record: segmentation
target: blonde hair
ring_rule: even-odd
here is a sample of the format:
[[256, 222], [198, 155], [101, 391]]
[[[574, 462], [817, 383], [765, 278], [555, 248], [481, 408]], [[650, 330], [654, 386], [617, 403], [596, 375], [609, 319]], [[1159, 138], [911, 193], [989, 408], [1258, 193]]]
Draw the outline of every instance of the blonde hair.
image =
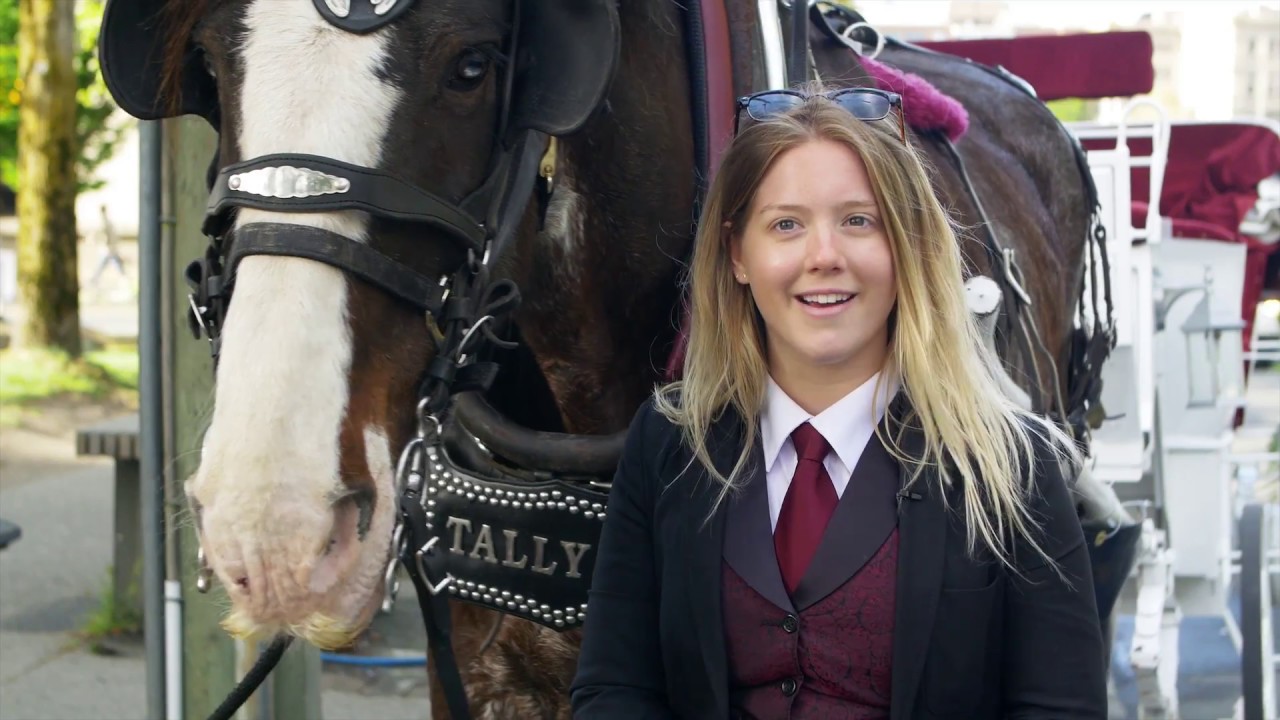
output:
[[[847, 145], [863, 160], [888, 238], [897, 281], [887, 361], [898, 378], [911, 410], [908, 417], [899, 418], [892, 439], [876, 426], [880, 441], [901, 461], [914, 467], [908, 485], [915, 484], [926, 467], [936, 467], [944, 484], [960, 484], [971, 553], [979, 540], [1000, 560], [1012, 568], [1011, 540], [1020, 536], [1044, 556], [1033, 535], [1026, 497], [1035, 471], [1031, 429], [1049, 441], [1058, 459], [1078, 460], [1073, 442], [1055, 426], [1025, 411], [1003, 394], [996, 379], [1000, 360], [986, 349], [966, 305], [961, 250], [953, 225], [937, 199], [920, 154], [898, 137], [896, 117], [871, 122], [863, 121], [810, 89], [810, 96], [794, 110], [744, 128], [727, 149], [706, 198], [687, 280], [691, 315], [682, 379], [656, 390], [655, 407], [679, 428], [694, 457], [722, 487], [715, 505], [739, 485], [753, 448], [768, 377], [765, 329], [747, 287], [734, 281], [729, 247], [736, 228], [742, 227], [757, 189], [774, 161], [788, 150], [818, 139]], [[728, 410], [745, 419], [743, 450], [726, 477], [712, 463], [706, 441], [710, 427]], [[907, 458], [898, 441], [907, 428], [917, 429], [924, 437], [923, 457]]]

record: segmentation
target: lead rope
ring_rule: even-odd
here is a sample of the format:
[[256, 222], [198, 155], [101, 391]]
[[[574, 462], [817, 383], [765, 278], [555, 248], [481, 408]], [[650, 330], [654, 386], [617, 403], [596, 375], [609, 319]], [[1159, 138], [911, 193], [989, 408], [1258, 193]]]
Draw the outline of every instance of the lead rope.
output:
[[262, 653], [251, 669], [209, 717], [209, 720], [229, 720], [257, 689], [278, 663], [292, 642], [292, 636], [279, 635], [272, 642], [266, 651]]

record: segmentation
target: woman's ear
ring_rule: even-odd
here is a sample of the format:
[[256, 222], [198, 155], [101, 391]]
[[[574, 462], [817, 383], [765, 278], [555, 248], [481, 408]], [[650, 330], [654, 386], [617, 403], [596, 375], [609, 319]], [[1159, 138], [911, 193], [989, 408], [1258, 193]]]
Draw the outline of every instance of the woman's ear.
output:
[[738, 233], [734, 232], [731, 223], [726, 221], [723, 225], [725, 235], [729, 248], [729, 252], [735, 279], [742, 284], [746, 284], [748, 280], [741, 258], [741, 239]]

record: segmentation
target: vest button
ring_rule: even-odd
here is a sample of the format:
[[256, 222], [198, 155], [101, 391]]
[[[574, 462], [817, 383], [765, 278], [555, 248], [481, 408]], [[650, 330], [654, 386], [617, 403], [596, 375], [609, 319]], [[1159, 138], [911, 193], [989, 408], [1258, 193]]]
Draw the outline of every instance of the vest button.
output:
[[798, 629], [798, 621], [795, 616], [788, 614], [783, 620], [781, 626], [786, 633], [795, 633]]
[[784, 695], [789, 697], [794, 695], [797, 691], [798, 687], [797, 681], [793, 678], [785, 678], [781, 684], [781, 689]]

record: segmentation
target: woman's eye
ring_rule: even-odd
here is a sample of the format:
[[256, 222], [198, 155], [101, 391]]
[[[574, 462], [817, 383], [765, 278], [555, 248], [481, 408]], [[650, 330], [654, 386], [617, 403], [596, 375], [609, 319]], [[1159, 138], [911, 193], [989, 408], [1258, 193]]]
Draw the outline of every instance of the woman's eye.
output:
[[872, 219], [864, 215], [856, 215], [849, 218], [846, 222], [854, 227], [863, 228], [872, 226]]
[[778, 220], [774, 225], [774, 229], [783, 232], [790, 232], [796, 229], [797, 225], [794, 220], [786, 219]]
[[490, 66], [490, 57], [479, 49], [469, 48], [458, 55], [454, 65], [453, 75], [449, 82], [450, 87], [457, 90], [470, 90], [478, 87], [487, 74]]

